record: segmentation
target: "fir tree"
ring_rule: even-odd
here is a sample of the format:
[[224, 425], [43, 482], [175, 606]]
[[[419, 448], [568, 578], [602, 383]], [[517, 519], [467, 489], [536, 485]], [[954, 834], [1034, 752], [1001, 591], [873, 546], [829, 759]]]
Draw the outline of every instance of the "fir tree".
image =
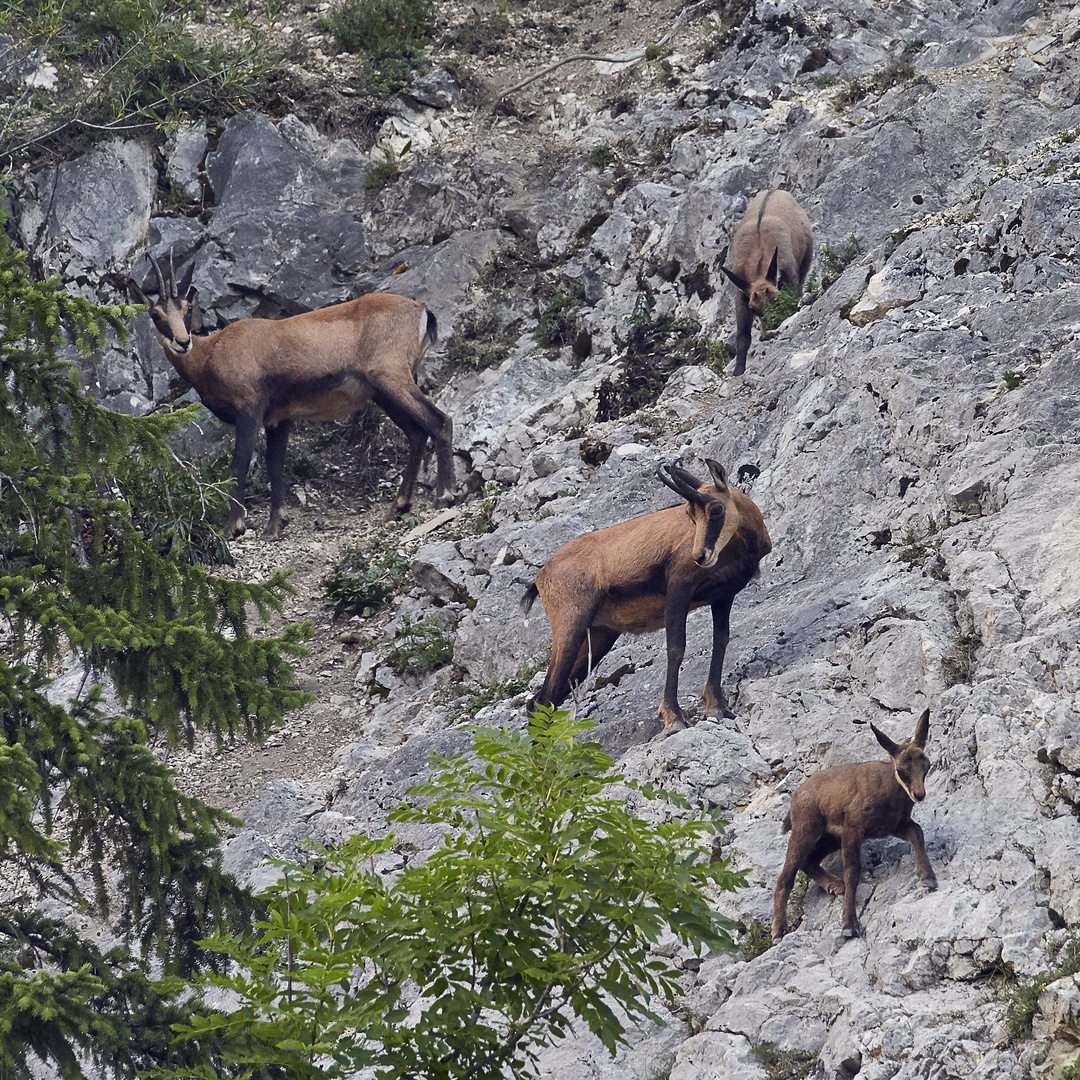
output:
[[[58, 278], [33, 282], [23, 253], [10, 247], [0, 222], [0, 789], [0, 1076], [27, 1076], [35, 1058], [52, 1063], [64, 1077], [80, 1077], [91, 1062], [99, 1073], [128, 1077], [163, 1064], [183, 1067], [184, 1049], [172, 1047], [171, 1025], [186, 1015], [179, 1003], [185, 980], [210, 962], [196, 943], [210, 932], [226, 934], [248, 921], [252, 901], [220, 867], [219, 831], [233, 819], [176, 790], [170, 770], [150, 748], [192, 743], [196, 730], [258, 738], [303, 698], [291, 685], [290, 658], [301, 654], [307, 626], [289, 626], [278, 636], [254, 636], [247, 623], [252, 610], [264, 621], [279, 609], [288, 589], [283, 573], [261, 586], [215, 577], [203, 563], [224, 544], [209, 523], [224, 518], [225, 494], [196, 483], [174, 458], [166, 438], [191, 418], [197, 406], [167, 416], [131, 417], [107, 411], [81, 392], [75, 353], [91, 359], [112, 331], [123, 342], [133, 306], [103, 308], [64, 292]], [[46, 692], [57, 674], [74, 663], [86, 674], [76, 694], [61, 701]]]

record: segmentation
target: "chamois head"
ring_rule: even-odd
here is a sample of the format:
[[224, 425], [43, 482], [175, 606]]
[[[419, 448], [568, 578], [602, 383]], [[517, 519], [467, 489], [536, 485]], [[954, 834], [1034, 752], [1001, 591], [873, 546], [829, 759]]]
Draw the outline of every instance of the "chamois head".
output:
[[687, 500], [687, 514], [695, 524], [695, 532], [692, 556], [698, 566], [706, 570], [714, 566], [725, 546], [739, 528], [740, 515], [727, 482], [727, 475], [723, 467], [715, 460], [707, 459], [713, 483], [705, 484], [674, 463], [658, 469], [657, 475], [664, 484]]
[[897, 744], [871, 723], [871, 728], [878, 741], [892, 758], [896, 780], [914, 804], [925, 799], [925, 778], [932, 767], [929, 759], [924, 751], [929, 732], [929, 709], [926, 709], [917, 721], [913, 738], [909, 743]]
[[193, 266], [189, 268], [183, 282], [183, 296], [176, 282], [172, 251], [170, 249], [169, 262], [169, 277], [167, 282], [157, 261], [147, 251], [147, 256], [156, 274], [158, 285], [158, 301], [152, 301], [133, 279], [129, 279], [129, 289], [139, 303], [147, 304], [150, 308], [150, 315], [163, 348], [174, 355], [183, 356], [190, 352], [193, 346], [191, 332], [194, 310], [191, 277]]
[[742, 293], [746, 296], [749, 308], [757, 315], [763, 316], [767, 306], [775, 300], [779, 293], [779, 282], [778, 263], [779, 249], [775, 248], [766, 276], [750, 281], [730, 268], [722, 267], [723, 271]]

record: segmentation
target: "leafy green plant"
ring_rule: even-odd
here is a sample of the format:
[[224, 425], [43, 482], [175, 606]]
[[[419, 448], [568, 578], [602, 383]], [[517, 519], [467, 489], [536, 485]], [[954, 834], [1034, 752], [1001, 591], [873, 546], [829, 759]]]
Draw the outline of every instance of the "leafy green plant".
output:
[[1023, 384], [1025, 377], [1023, 374], [1011, 370], [1007, 370], [1002, 373], [1001, 379], [1005, 392], [1009, 392], [1018, 388]]
[[473, 1078], [487, 1080], [532, 1074], [537, 1050], [578, 1023], [595, 1033], [612, 1054], [625, 1039], [625, 1023], [646, 1018], [663, 1023], [651, 1000], [679, 997], [681, 968], [649, 950], [662, 935], [673, 934], [688, 948], [735, 952], [731, 922], [711, 909], [706, 889], [736, 890], [745, 880], [726, 860], [711, 861], [711, 841], [723, 824], [709, 813], [690, 811], [686, 800], [631, 783], [647, 800], [667, 800], [680, 815], [654, 825], [628, 812], [621, 776], [599, 744], [582, 738], [594, 725], [547, 709], [532, 716], [526, 731], [475, 729], [471, 753], [436, 761], [431, 781], [416, 787], [389, 818], [391, 824], [434, 826], [447, 832], [442, 846], [419, 865], [408, 864], [392, 883], [374, 871], [373, 859], [394, 848], [394, 838], [354, 837], [334, 850], [321, 850], [307, 866], [283, 865], [282, 879], [264, 894], [268, 914], [247, 938], [216, 937], [208, 944], [229, 960], [229, 971], [203, 980], [235, 997], [229, 1012], [203, 1006], [179, 1033], [238, 1066], [279, 1066], [294, 1078], [344, 1077], [369, 1067], [376, 1077]]
[[399, 675], [407, 673], [416, 676], [423, 676], [450, 662], [453, 658], [453, 643], [435, 617], [430, 617], [419, 623], [413, 623], [409, 616], [404, 616], [398, 631], [384, 656], [384, 662]]
[[773, 330], [777, 328], [788, 318], [797, 311], [801, 303], [801, 289], [781, 289], [773, 299], [766, 304], [762, 318], [763, 325], [766, 330]]
[[1031, 1038], [1033, 1021], [1037, 1009], [1039, 997], [1048, 985], [1056, 980], [1080, 973], [1080, 935], [1075, 935], [1066, 942], [1057, 955], [1055, 966], [1026, 980], [1012, 992], [1007, 1013], [1007, 1027], [1010, 1037], [1015, 1040]]
[[550, 297], [539, 318], [535, 334], [537, 342], [543, 347], [548, 348], [573, 344], [577, 331], [577, 316], [582, 304], [583, 296], [580, 287], [569, 292], [557, 289]]
[[827, 290], [842, 275], [845, 269], [859, 258], [863, 251], [863, 244], [857, 233], [857, 226], [838, 244], [821, 243], [816, 254], [817, 261], [822, 270], [821, 291]]
[[394, 547], [387, 545], [373, 545], [373, 552], [367, 553], [357, 546], [346, 549], [338, 558], [322, 583], [327, 604], [333, 608], [335, 616], [358, 614], [365, 619], [385, 607], [393, 596], [401, 590], [409, 569], [409, 560]]
[[942, 540], [933, 538], [938, 530], [938, 524], [931, 519], [927, 519], [926, 529], [921, 531], [914, 522], [909, 522], [904, 531], [899, 542], [899, 556], [900, 560], [911, 565], [920, 563], [931, 556], [937, 555]]

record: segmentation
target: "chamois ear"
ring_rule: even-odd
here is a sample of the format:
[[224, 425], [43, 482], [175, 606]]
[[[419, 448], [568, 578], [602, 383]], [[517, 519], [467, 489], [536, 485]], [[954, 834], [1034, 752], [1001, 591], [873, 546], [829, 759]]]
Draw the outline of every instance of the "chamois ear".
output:
[[775, 248], [773, 256], [769, 268], [766, 275], [766, 280], [774, 286], [777, 286], [778, 280], [778, 248]]
[[745, 278], [733, 271], [723, 266], [721, 269], [738, 289], [743, 292], [748, 294], [751, 289], [751, 284]]
[[902, 748], [881, 731], [871, 722], [870, 726], [875, 736], [882, 747], [888, 752], [891, 757], [895, 757]]
[[129, 278], [127, 284], [128, 292], [134, 302], [152, 307], [153, 303], [147, 296], [141, 287], [137, 284], [133, 278]]
[[[194, 260], [192, 260], [184, 270], [178, 283], [176, 283], [176, 295], [181, 298], [191, 301], [193, 296], [196, 291], [192, 283], [194, 268]], [[172, 257], [170, 252], [170, 263]]]
[[725, 470], [720, 463], [712, 459], [706, 459], [706, 463], [709, 469], [714, 484], [722, 494], [728, 493], [728, 478]]
[[912, 741], [920, 750], [924, 749], [929, 736], [929, 723], [930, 711], [928, 707], [922, 714], [918, 720], [915, 727], [915, 732]]

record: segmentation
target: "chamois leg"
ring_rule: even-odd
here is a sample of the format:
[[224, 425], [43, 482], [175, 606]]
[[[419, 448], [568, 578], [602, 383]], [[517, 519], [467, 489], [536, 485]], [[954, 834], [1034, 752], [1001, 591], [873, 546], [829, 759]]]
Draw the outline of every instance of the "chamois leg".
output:
[[861, 866], [861, 838], [855, 830], [845, 829], [841, 837], [841, 846], [844, 868], [844, 899], [842, 919], [842, 933], [845, 938], [859, 936], [860, 928], [856, 912], [857, 889]]
[[619, 633], [605, 627], [592, 627], [587, 631], [568, 679], [569, 685], [573, 687], [585, 681], [589, 673], [596, 668], [602, 659], [611, 649], [619, 637]]
[[788, 932], [787, 915], [787, 904], [798, 872], [813, 852], [817, 838], [812, 835], [807, 836], [799, 831], [793, 823], [784, 866], [778, 877], [774, 891], [772, 933], [773, 942], [779, 941]]
[[803, 867], [804, 872], [826, 892], [838, 897], [844, 895], [845, 890], [844, 881], [835, 875], [825, 871], [821, 865], [821, 861], [840, 847], [840, 841], [835, 837], [826, 833], [820, 840], [806, 860]]
[[230, 513], [226, 526], [226, 531], [229, 536], [235, 538], [245, 534], [246, 526], [244, 506], [246, 477], [253, 453], [258, 424], [254, 416], [240, 415], [237, 419], [235, 429], [235, 444], [232, 462], [232, 471], [234, 487], [230, 497]]
[[750, 308], [748, 297], [740, 290], [736, 295], [735, 305], [737, 326], [736, 343], [736, 361], [732, 374], [736, 376], [744, 374], [746, 360], [751, 341], [751, 333], [753, 322], [753, 313]]
[[705, 716], [710, 717], [722, 717], [732, 718], [734, 714], [728, 709], [721, 687], [722, 672], [727, 646], [729, 642], [729, 618], [734, 596], [732, 595], [712, 605], [713, 629], [713, 647], [709, 673], [703, 692], [705, 703]]
[[909, 820], [905, 826], [898, 830], [895, 835], [911, 843], [915, 856], [917, 873], [922, 887], [929, 890], [933, 890], [937, 888], [936, 876], [928, 858], [925, 847], [923, 830], [916, 822]]
[[269, 522], [262, 538], [266, 540], [278, 540], [283, 528], [288, 522], [288, 518], [284, 513], [285, 489], [283, 473], [287, 444], [292, 425], [292, 420], [285, 420], [266, 428], [266, 464], [270, 482], [271, 496], [271, 505]]
[[452, 420], [430, 402], [413, 383], [405, 395], [396, 396], [388, 390], [378, 386], [373, 398], [409, 439], [410, 451], [397, 498], [389, 516], [406, 511], [411, 504], [413, 489], [427, 438], [431, 438], [436, 450], [438, 468], [434, 506], [450, 505], [455, 500], [452, 442]]
[[575, 668], [582, 646], [585, 641], [594, 611], [577, 611], [569, 623], [564, 625], [557, 616], [553, 619], [549, 612], [549, 620], [552, 624], [552, 655], [543, 685], [535, 698], [526, 702], [526, 710], [531, 713], [536, 705], [558, 707], [571, 692], [570, 677]]
[[668, 592], [665, 609], [665, 616], [667, 651], [667, 670], [664, 694], [658, 711], [665, 724], [665, 735], [686, 728], [685, 716], [678, 702], [678, 691], [679, 675], [685, 652], [686, 632], [686, 619], [689, 611], [690, 593], [689, 588], [674, 586]]

